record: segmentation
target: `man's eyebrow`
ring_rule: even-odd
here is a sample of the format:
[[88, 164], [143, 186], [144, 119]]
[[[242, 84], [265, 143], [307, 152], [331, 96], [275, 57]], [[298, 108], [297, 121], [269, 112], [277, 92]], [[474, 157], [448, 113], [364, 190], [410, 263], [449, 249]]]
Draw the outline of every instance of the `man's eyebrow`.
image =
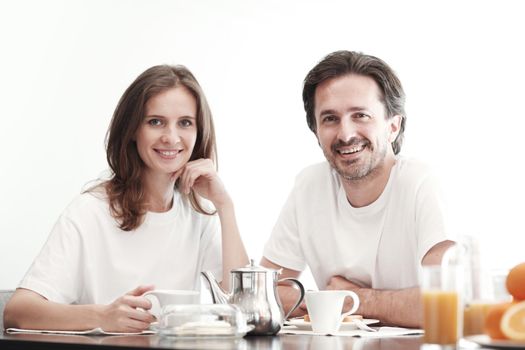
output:
[[[320, 116], [328, 115], [332, 114], [336, 114], [338, 113], [336, 110], [332, 109], [325, 109], [327, 110], [323, 110], [320, 112]], [[352, 107], [345, 111], [353, 112], [366, 110], [366, 108], [365, 107], [355, 106], [357, 107]]]
[[335, 114], [337, 114], [337, 112], [335, 110], [331, 109], [325, 109], [327, 110], [323, 110], [320, 112], [320, 116]]

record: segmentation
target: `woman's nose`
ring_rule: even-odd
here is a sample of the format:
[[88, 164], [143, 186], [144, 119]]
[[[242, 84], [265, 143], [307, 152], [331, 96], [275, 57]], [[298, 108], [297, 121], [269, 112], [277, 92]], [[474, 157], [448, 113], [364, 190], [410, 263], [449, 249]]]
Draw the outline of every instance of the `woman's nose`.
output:
[[164, 130], [164, 131], [161, 137], [161, 142], [166, 143], [175, 143], [179, 141], [180, 141], [180, 136], [177, 129], [174, 127], [169, 127]]

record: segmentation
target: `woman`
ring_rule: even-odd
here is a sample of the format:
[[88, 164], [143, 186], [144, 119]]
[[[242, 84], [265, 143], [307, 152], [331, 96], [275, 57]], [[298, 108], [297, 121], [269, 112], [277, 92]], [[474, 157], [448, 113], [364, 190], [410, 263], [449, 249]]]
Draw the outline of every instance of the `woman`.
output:
[[[199, 289], [199, 271], [210, 270], [222, 277], [222, 286], [229, 286], [229, 270], [249, 263], [238, 231], [232, 202], [216, 172], [216, 145], [211, 113], [204, 95], [196, 79], [184, 66], [154, 66], [140, 75], [124, 93], [114, 113], [107, 135], [107, 159], [112, 172], [111, 178], [82, 193], [66, 208], [53, 229], [48, 240], [6, 307], [4, 315], [5, 327], [41, 329], [79, 330], [100, 327], [106, 331], [121, 332], [139, 332], [148, 328], [154, 318], [148, 311], [152, 304], [141, 294], [152, 289]], [[221, 224], [218, 229], [217, 213]]]

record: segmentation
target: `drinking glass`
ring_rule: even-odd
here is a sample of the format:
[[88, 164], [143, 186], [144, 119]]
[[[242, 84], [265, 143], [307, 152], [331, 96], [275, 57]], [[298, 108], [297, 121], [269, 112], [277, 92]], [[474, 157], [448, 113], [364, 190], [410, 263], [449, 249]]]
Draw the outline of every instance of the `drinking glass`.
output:
[[468, 239], [464, 239], [467, 246], [467, 257], [465, 273], [464, 316], [463, 336], [480, 334], [484, 333], [485, 320], [490, 309], [494, 304], [511, 301], [511, 297], [506, 290], [505, 282], [508, 271], [500, 269], [494, 269], [489, 263], [485, 252], [485, 259], [482, 259], [483, 252], [479, 240], [469, 235]]
[[423, 311], [424, 344], [422, 349], [455, 349], [457, 343], [461, 336], [462, 332], [463, 314], [461, 293], [463, 270], [463, 265], [446, 264], [444, 265], [423, 266], [421, 270], [422, 272], [421, 287]]

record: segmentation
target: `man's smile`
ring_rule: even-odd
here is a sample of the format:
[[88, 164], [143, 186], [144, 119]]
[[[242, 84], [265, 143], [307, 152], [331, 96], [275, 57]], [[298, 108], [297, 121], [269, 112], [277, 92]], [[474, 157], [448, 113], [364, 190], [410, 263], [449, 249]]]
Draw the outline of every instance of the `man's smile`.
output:
[[349, 155], [358, 153], [365, 149], [365, 145], [363, 144], [361, 145], [357, 145], [349, 147], [342, 147], [336, 148], [336, 152], [343, 156], [345, 155]]

